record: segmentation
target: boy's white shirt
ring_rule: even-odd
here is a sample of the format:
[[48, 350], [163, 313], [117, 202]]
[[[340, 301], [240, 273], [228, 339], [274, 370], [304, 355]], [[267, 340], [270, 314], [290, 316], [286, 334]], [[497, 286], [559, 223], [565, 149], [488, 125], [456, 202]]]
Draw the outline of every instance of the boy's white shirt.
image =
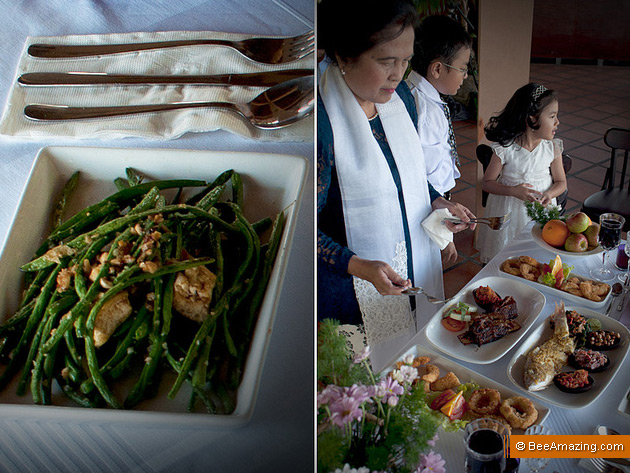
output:
[[427, 179], [441, 195], [455, 187], [455, 180], [461, 175], [451, 154], [451, 148], [448, 142], [449, 136], [449, 125], [443, 109], [445, 103], [441, 99], [439, 93], [431, 83], [415, 71], [411, 71], [407, 81], [414, 98], [419, 117], [418, 122], [418, 132], [425, 156]]

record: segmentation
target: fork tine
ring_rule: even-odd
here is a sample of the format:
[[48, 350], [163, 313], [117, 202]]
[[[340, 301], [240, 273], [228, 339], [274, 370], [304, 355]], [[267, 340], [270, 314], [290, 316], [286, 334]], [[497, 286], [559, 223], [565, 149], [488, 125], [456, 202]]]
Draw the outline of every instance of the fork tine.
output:
[[313, 53], [315, 48], [311, 47], [299, 52], [294, 53], [292, 52], [287, 55], [287, 59], [292, 61], [297, 60], [299, 60]]
[[313, 40], [314, 38], [314, 30], [309, 30], [309, 31], [301, 35], [291, 38], [294, 43], [297, 43], [302, 42], [306, 40]]
[[294, 52], [292, 51], [302, 50], [306, 48], [312, 48], [314, 45], [314, 39], [309, 39], [311, 40], [304, 40], [300, 42], [290, 44], [288, 48], [289, 51]]

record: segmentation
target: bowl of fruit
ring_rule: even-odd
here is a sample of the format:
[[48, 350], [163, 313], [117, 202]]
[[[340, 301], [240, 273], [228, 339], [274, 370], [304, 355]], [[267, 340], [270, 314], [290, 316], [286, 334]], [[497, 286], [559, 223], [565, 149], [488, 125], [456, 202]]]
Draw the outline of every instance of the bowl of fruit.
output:
[[583, 212], [576, 212], [565, 218], [560, 217], [544, 221], [537, 221], [532, 228], [531, 232], [533, 240], [541, 247], [553, 253], [568, 256], [585, 256], [600, 253], [604, 250], [598, 245], [599, 224], [592, 222], [590, 218]]

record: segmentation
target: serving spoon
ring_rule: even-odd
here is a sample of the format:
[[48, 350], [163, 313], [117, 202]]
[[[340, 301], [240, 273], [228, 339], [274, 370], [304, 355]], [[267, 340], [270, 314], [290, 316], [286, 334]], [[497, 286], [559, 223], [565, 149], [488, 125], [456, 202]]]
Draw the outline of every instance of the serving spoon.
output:
[[208, 102], [203, 101], [137, 105], [94, 107], [74, 107], [58, 105], [30, 104], [25, 107], [24, 112], [26, 117], [33, 120], [50, 121], [99, 118], [191, 108], [219, 108], [228, 110], [238, 113], [250, 121], [256, 127], [266, 129], [280, 128], [294, 123], [304, 118], [312, 113], [314, 108], [314, 75], [283, 82], [268, 89], [248, 103]]

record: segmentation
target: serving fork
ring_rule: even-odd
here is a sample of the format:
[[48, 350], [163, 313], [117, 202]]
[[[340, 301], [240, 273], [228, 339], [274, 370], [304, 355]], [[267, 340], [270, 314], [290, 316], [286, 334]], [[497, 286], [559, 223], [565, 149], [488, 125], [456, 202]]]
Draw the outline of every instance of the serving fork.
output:
[[314, 51], [314, 30], [295, 37], [279, 38], [253, 38], [237, 41], [214, 39], [193, 39], [135, 43], [85, 45], [35, 44], [30, 45], [27, 51], [30, 56], [41, 58], [71, 58], [110, 54], [195, 45], [214, 45], [231, 47], [246, 57], [256, 62], [271, 64], [278, 64], [292, 62], [303, 58], [310, 54]]
[[611, 464], [606, 462], [602, 459], [598, 458], [590, 458], [591, 462], [596, 469], [601, 473], [623, 473], [623, 470], [620, 469]]
[[294, 123], [311, 114], [314, 108], [314, 76], [312, 75], [283, 82], [264, 91], [248, 103], [208, 102], [179, 102], [156, 104], [86, 107], [75, 107], [41, 104], [33, 104], [25, 106], [24, 113], [28, 119], [47, 121], [56, 120], [88, 119], [173, 110], [188, 108], [222, 108], [238, 113], [247, 119], [256, 127], [265, 129], [280, 128]]
[[[472, 223], [479, 223], [487, 225], [494, 230], [500, 230], [510, 223], [511, 217], [511, 213], [502, 216], [496, 217], [489, 217], [471, 218], [470, 221]], [[443, 219], [453, 223], [459, 224], [464, 223], [462, 220], [456, 217], [448, 217]]]
[[414, 295], [423, 294], [431, 304], [438, 304], [445, 303], [452, 299], [453, 297], [443, 300], [437, 298], [425, 292], [423, 288], [418, 286], [419, 287], [410, 287], [402, 291], [402, 295]]

